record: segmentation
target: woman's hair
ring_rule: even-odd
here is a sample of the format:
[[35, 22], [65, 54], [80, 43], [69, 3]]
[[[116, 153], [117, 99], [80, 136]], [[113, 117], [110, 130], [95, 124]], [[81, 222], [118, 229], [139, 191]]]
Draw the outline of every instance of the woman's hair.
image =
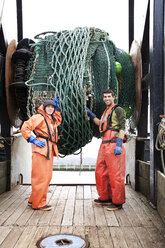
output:
[[103, 95], [109, 93], [111, 93], [113, 97], [114, 96], [115, 96], [114, 92], [109, 88], [107, 89], [103, 92]]

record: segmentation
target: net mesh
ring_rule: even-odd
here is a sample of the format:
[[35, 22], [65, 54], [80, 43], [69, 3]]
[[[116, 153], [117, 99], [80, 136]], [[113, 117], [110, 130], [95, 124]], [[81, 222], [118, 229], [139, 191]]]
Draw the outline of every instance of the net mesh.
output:
[[[85, 28], [77, 28], [71, 31], [51, 32], [43, 33], [35, 37], [39, 41], [32, 45], [35, 46], [34, 53], [29, 62], [26, 75], [28, 90], [27, 111], [29, 117], [35, 113], [39, 105], [48, 99], [53, 99], [58, 95], [60, 98], [60, 107], [63, 120], [59, 128], [59, 140], [58, 144], [59, 152], [64, 155], [72, 154], [90, 142], [93, 136], [99, 137], [98, 128], [90, 122], [86, 112], [86, 105], [100, 118], [105, 106], [102, 100], [103, 91], [110, 87], [117, 95], [119, 104], [125, 108], [129, 122], [129, 127], [133, 128], [134, 123], [135, 103], [134, 80], [134, 72], [130, 56], [125, 52], [115, 47], [112, 41], [109, 40], [108, 33], [100, 29], [83, 27]], [[116, 74], [116, 60], [122, 65], [122, 73]]]

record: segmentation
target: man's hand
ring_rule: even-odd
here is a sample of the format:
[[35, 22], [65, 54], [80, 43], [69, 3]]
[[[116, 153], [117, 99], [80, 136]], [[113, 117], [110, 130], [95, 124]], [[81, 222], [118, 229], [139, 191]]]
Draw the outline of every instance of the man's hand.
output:
[[32, 134], [29, 139], [29, 142], [34, 144], [40, 147], [41, 148], [42, 148], [46, 145], [44, 141], [36, 140], [34, 136]]
[[123, 141], [123, 139], [119, 138], [117, 138], [116, 146], [114, 150], [115, 157], [116, 155], [120, 155], [122, 151], [121, 148]]
[[96, 116], [89, 108], [86, 108], [88, 116], [93, 120]]

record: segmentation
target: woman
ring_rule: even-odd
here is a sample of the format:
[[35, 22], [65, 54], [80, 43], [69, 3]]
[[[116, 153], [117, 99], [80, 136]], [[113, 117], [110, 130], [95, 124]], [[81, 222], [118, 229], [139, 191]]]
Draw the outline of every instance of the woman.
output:
[[[53, 156], [58, 156], [58, 147], [57, 149], [58, 134], [57, 127], [61, 124], [62, 118], [59, 109], [58, 105], [59, 101], [57, 96], [54, 101], [50, 100], [45, 101], [38, 109], [36, 114], [32, 116], [29, 120], [25, 121], [21, 129], [22, 136], [29, 142], [32, 143], [32, 167], [31, 178], [32, 192], [28, 202], [28, 206], [32, 206], [33, 209], [38, 210], [51, 210], [51, 206], [47, 205], [46, 198], [47, 200], [47, 193], [48, 187], [52, 177], [53, 163]], [[35, 133], [36, 137], [30, 133], [33, 131]]]

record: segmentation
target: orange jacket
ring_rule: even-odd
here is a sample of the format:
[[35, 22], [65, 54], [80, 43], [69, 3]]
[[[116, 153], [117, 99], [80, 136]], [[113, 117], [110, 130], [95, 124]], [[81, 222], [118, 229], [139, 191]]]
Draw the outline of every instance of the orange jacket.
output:
[[[107, 130], [109, 127], [109, 118], [110, 118], [114, 108], [115, 107], [119, 106], [117, 104], [113, 104], [109, 107], [107, 107], [103, 113], [103, 115], [102, 115], [100, 123], [99, 128], [100, 133], [107, 131]], [[106, 113], [106, 118], [104, 121], [105, 116], [104, 118], [105, 115]]]
[[[42, 114], [36, 114], [29, 118], [29, 120], [25, 121], [22, 126], [21, 131], [23, 137], [28, 141], [28, 140], [32, 134], [31, 135], [31, 131], [35, 131], [36, 136], [40, 136], [49, 137], [49, 134], [46, 122], [45, 121], [44, 117], [47, 118], [46, 119], [51, 133], [52, 139], [53, 142], [49, 141], [48, 142], [48, 147], [46, 141], [44, 138], [36, 137], [37, 140], [41, 140], [45, 142], [46, 143], [45, 147], [41, 148], [33, 144], [32, 145], [32, 152], [36, 152], [47, 157], [47, 153], [49, 150], [49, 154], [52, 154], [52, 148], [54, 152], [54, 156], [57, 156], [58, 158], [58, 147], [57, 149], [58, 134], [57, 127], [61, 124], [62, 120], [62, 119], [61, 115], [59, 111], [55, 111], [53, 114], [53, 116], [55, 120], [55, 123], [52, 118], [47, 114], [46, 113], [43, 108], [43, 104], [38, 108], [37, 112]], [[44, 115], [45, 116], [43, 117], [42, 115]], [[57, 142], [56, 143], [52, 143], [55, 142]]]

